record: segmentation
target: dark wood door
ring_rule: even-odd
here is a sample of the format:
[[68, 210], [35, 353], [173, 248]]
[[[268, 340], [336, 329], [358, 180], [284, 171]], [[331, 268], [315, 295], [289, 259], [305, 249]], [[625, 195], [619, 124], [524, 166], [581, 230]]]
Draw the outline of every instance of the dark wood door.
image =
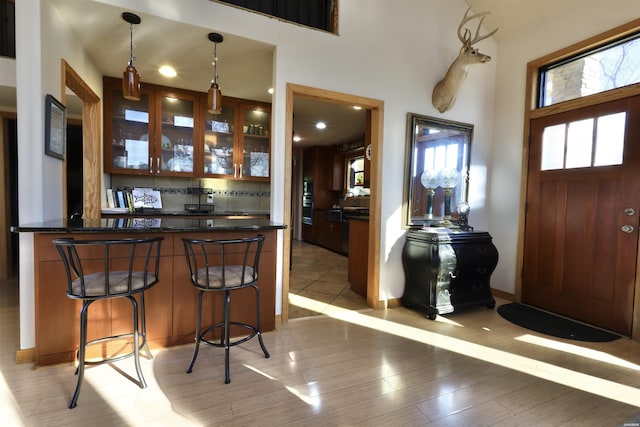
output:
[[638, 96], [532, 120], [525, 229], [522, 301], [529, 304], [626, 335], [631, 334], [638, 240], [638, 213], [640, 207], [640, 98]]

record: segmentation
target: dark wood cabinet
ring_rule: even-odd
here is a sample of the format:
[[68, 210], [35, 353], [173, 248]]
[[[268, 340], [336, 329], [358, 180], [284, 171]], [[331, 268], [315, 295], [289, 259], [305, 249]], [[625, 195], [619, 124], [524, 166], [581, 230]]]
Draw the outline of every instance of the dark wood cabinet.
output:
[[489, 233], [478, 231], [465, 231], [433, 227], [408, 231], [402, 255], [403, 266], [405, 275], [405, 289], [402, 299], [405, 306], [414, 308], [425, 313], [431, 319], [435, 319], [436, 315], [450, 313], [467, 307], [483, 305], [489, 308], [495, 308], [495, 301], [491, 294], [490, 278], [498, 262], [498, 252]]

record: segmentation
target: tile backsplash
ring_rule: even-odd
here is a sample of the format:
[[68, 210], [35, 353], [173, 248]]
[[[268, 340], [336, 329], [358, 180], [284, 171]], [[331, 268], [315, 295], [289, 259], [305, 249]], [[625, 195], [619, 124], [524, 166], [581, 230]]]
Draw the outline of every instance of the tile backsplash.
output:
[[[199, 187], [211, 189], [216, 213], [226, 212], [237, 213], [269, 214], [270, 209], [270, 182], [240, 181], [210, 178], [193, 179], [187, 178], [134, 176], [113, 174], [111, 178], [111, 188], [133, 189], [135, 187], [151, 188], [160, 191], [164, 211], [184, 211], [184, 205], [198, 203], [198, 195], [190, 194], [188, 188]], [[206, 195], [202, 195], [200, 199], [202, 204], [206, 204]]]

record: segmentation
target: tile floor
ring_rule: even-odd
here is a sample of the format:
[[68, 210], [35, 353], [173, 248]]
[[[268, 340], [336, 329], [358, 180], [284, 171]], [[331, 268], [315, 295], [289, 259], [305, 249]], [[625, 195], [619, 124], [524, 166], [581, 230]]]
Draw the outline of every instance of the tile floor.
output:
[[320, 303], [317, 311], [297, 306], [291, 301], [289, 307], [289, 319], [301, 318], [321, 314], [327, 304], [351, 310], [360, 310], [368, 308], [365, 298], [351, 291], [347, 276], [348, 272], [348, 258], [344, 256], [315, 245], [300, 241], [292, 241], [292, 266], [290, 276], [290, 286], [289, 293], [312, 299]]

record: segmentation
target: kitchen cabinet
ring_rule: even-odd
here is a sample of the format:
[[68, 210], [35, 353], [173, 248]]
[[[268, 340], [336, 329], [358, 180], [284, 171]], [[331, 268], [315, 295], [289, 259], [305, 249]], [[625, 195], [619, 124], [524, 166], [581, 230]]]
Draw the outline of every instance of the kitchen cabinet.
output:
[[349, 226], [348, 261], [348, 279], [352, 291], [366, 298], [367, 294], [368, 266], [368, 240], [369, 223], [368, 219], [349, 219]]
[[205, 115], [202, 172], [204, 176], [220, 177], [228, 179], [243, 179], [261, 181], [268, 181], [270, 177], [270, 138], [271, 108], [269, 104], [242, 100], [234, 98], [223, 98], [223, 107], [221, 115], [214, 115], [206, 112], [206, 96], [202, 96], [201, 109]]
[[141, 101], [133, 101], [124, 99], [121, 94], [121, 80], [105, 77], [104, 82], [104, 141], [104, 172], [138, 175], [195, 176], [195, 163], [194, 142], [197, 138], [196, 124], [200, 122], [199, 115], [199, 95], [195, 92], [144, 85]]
[[338, 253], [343, 253], [342, 240], [342, 224], [341, 220], [329, 219], [327, 215], [328, 210], [320, 210], [316, 212], [314, 220], [314, 229], [315, 243], [328, 249]]
[[450, 313], [471, 306], [483, 305], [489, 308], [495, 307], [495, 302], [490, 290], [490, 277], [498, 263], [498, 252], [488, 232], [455, 230], [444, 228], [433, 227], [408, 231], [402, 254], [402, 259], [405, 276], [405, 288], [402, 300], [405, 306], [415, 308], [425, 313], [431, 319], [435, 319], [436, 315]]
[[104, 77], [104, 172], [118, 174], [199, 177], [212, 177], [266, 181], [270, 180], [270, 104], [227, 97], [223, 97], [223, 112], [217, 116], [206, 112], [206, 93], [176, 89], [144, 83], [140, 102], [127, 100], [122, 97], [120, 79]]

